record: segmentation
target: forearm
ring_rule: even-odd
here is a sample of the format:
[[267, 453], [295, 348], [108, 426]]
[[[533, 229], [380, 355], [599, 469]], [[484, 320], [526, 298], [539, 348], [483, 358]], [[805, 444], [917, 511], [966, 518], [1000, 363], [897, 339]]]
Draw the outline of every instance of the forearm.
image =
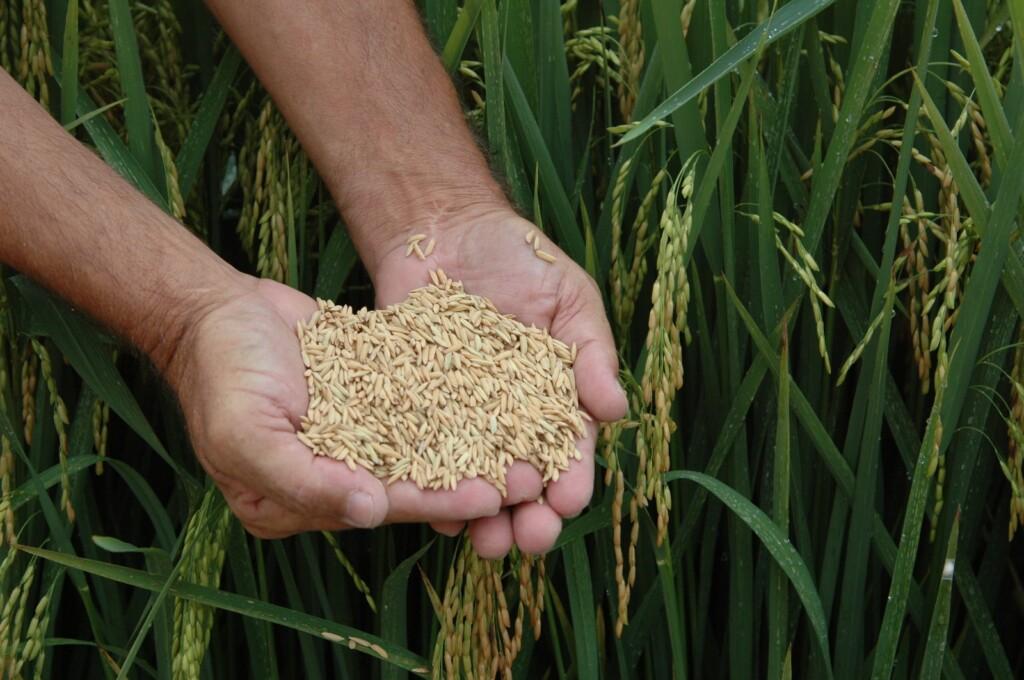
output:
[[206, 0], [208, 4], [277, 103], [335, 197], [363, 257], [372, 268], [373, 260], [413, 225], [425, 228], [442, 223], [454, 213], [510, 208], [467, 127], [451, 81], [429, 43], [413, 4], [407, 0], [304, 0]]
[[197, 314], [220, 295], [241, 284], [241, 276], [178, 223], [136, 191], [84, 146], [75, 141], [1, 69], [0, 72], [0, 261], [38, 281], [137, 346], [162, 369], [168, 368], [179, 340]]

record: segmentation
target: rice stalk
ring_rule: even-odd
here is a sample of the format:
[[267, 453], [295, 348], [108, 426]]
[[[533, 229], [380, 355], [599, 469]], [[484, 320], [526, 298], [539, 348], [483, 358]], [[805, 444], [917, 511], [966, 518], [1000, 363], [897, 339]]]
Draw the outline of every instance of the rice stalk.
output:
[[[689, 285], [685, 268], [678, 266], [688, 249], [689, 234], [692, 227], [692, 205], [689, 201], [693, 191], [696, 163], [692, 158], [684, 166], [670, 190], [661, 219], [661, 238], [657, 260], [657, 275], [651, 291], [651, 305], [646, 342], [647, 358], [641, 385], [646, 410], [640, 418], [637, 447], [644, 462], [639, 472], [634, 499], [654, 500], [657, 508], [657, 544], [661, 545], [668, 533], [668, 513], [671, 506], [671, 494], [661, 475], [670, 469], [669, 445], [676, 426], [671, 417], [670, 410], [675, 394], [683, 385], [682, 341], [689, 338], [686, 316], [689, 300]], [[678, 203], [680, 196], [686, 203], [685, 211], [680, 212]]]
[[11, 496], [14, 488], [14, 457], [10, 442], [6, 436], [1, 436], [0, 441], [0, 547], [6, 540], [7, 545], [12, 546], [16, 543], [16, 520]]
[[[928, 394], [931, 386], [931, 372], [932, 362], [931, 353], [928, 348], [930, 333], [930, 316], [925, 312], [930, 288], [929, 281], [930, 272], [927, 263], [929, 255], [927, 215], [924, 209], [922, 192], [915, 187], [914, 194], [915, 206], [911, 206], [909, 198], [904, 197], [903, 202], [901, 226], [901, 238], [907, 259], [906, 264], [908, 272], [908, 306], [909, 327], [912, 347], [921, 394]], [[916, 234], [911, 236], [910, 225], [916, 226]]]
[[683, 37], [686, 38], [688, 35], [693, 13], [696, 7], [696, 0], [687, 0], [682, 6], [680, 14], [680, 23]]
[[48, 79], [53, 73], [50, 51], [50, 40], [47, 22], [46, 4], [44, 0], [21, 0], [20, 33], [18, 37], [18, 53], [13, 73], [20, 84], [46, 108], [49, 108], [50, 98]]
[[[22, 631], [35, 573], [36, 561], [34, 557], [29, 562], [17, 584], [7, 593], [0, 607], [0, 678], [15, 678], [19, 669], [18, 658], [18, 648], [22, 640]], [[12, 559], [17, 551], [11, 549], [4, 561], [9, 567], [8, 559]]]
[[622, 256], [622, 231], [630, 168], [632, 163], [632, 158], [627, 158], [621, 164], [612, 187], [612, 196], [610, 222], [611, 226], [611, 238], [609, 280], [612, 306], [620, 341], [624, 332], [621, 320], [623, 316], [623, 310], [627, 303], [624, 297], [624, 281], [626, 277], [625, 267]]
[[1008, 441], [1006, 461], [1000, 463], [1004, 474], [1009, 482], [1011, 489], [1008, 534], [1008, 540], [1012, 540], [1018, 528], [1024, 524], [1024, 322], [1018, 330], [1018, 339], [1014, 353], [1013, 362], [1009, 378], [1011, 383], [1010, 402], [1010, 411], [1007, 418], [1008, 432]]
[[[790, 234], [790, 240], [797, 255], [793, 255], [783, 242], [777, 230], [775, 234], [776, 248], [807, 288], [809, 293], [808, 297], [812, 311], [818, 343], [818, 352], [822, 359], [826, 373], [831, 373], [831, 365], [821, 305], [823, 304], [834, 309], [834, 304], [817, 282], [815, 274], [821, 270], [812, 254], [805, 248], [802, 241], [803, 231], [795, 224], [776, 211], [773, 216], [775, 222], [787, 229]], [[758, 216], [751, 216], [755, 222], [759, 222]]]
[[[199, 507], [190, 517], [186, 530], [181, 556], [179, 574], [184, 581], [215, 588], [219, 586], [230, 526], [231, 513], [219, 492], [212, 486], [204, 497]], [[178, 598], [175, 602], [173, 622], [173, 651], [172, 674], [176, 680], [198, 680], [203, 659], [209, 642], [215, 610], [209, 606]]]
[[46, 660], [46, 650], [44, 644], [44, 637], [49, 625], [51, 611], [50, 606], [53, 593], [53, 588], [57, 581], [55, 577], [49, 589], [41, 596], [36, 605], [24, 636], [21, 652], [13, 669], [12, 678], [20, 678], [22, 669], [30, 662], [34, 667], [34, 679], [42, 678]]
[[[190, 70], [186, 68], [181, 48], [183, 33], [172, 0], [133, 0], [131, 4], [132, 18], [149, 101], [157, 126], [158, 138], [172, 153], [176, 153], [184, 142], [191, 122], [193, 103], [188, 84]], [[84, 90], [101, 105], [117, 101], [123, 97], [109, 15], [109, 3], [105, 0], [79, 0], [79, 18], [80, 79]], [[104, 115], [114, 128], [124, 133], [124, 125], [118, 109], [112, 109]]]
[[245, 128], [245, 138], [238, 162], [243, 205], [237, 228], [244, 247], [255, 260], [258, 273], [264, 277], [284, 282], [288, 269], [287, 242], [287, 224], [294, 219], [292, 202], [305, 193], [303, 183], [308, 162], [295, 137], [290, 131], [269, 95], [264, 95], [256, 118], [250, 118]]
[[71, 500], [71, 485], [67, 462], [68, 454], [68, 441], [67, 428], [70, 424], [68, 413], [64, 402], [60, 395], [53, 375], [51, 362], [49, 354], [43, 345], [33, 338], [30, 343], [39, 361], [40, 369], [49, 397], [51, 407], [53, 412], [52, 419], [58, 438], [58, 453], [61, 470], [61, 506], [70, 522], [74, 522], [75, 513]]
[[573, 85], [571, 100], [574, 107], [579, 96], [584, 90], [584, 77], [593, 70], [595, 87], [605, 90], [610, 84], [618, 87], [620, 92], [625, 85], [625, 76], [620, 53], [616, 48], [612, 27], [594, 27], [581, 30], [565, 42], [566, 56], [577, 63], [570, 76], [570, 81]]
[[[536, 568], [544, 559], [519, 556], [518, 576], [519, 600], [516, 619], [512, 619], [502, 580], [506, 559], [486, 560], [475, 554], [469, 541], [463, 540], [448, 574], [442, 606], [441, 628], [433, 652], [436, 668], [444, 667], [443, 678], [511, 678], [513, 664], [522, 646], [522, 629], [525, 612], [529, 611], [537, 636], [540, 629], [539, 617], [543, 606], [543, 569]], [[539, 571], [539, 579], [535, 586], [533, 572]]]
[[356, 589], [363, 595], [366, 600], [368, 605], [373, 612], [377, 612], [377, 607], [369, 587], [366, 583], [360, 576], [351, 562], [341, 548], [335, 536], [331, 533], [323, 530], [321, 534], [330, 546], [335, 556], [338, 561], [349, 575]]
[[106, 458], [110, 417], [110, 413], [109, 404], [99, 399], [96, 399], [93, 406], [93, 411], [91, 420], [93, 433], [93, 442], [94, 450], [99, 459], [96, 464], [95, 471], [97, 475], [102, 475], [104, 470], [104, 459]]
[[26, 445], [31, 445], [35, 423], [35, 398], [38, 376], [38, 358], [29, 343], [23, 347], [20, 371], [21, 383], [21, 397], [23, 432]]
[[[627, 269], [625, 262], [619, 262], [620, 245], [615, 239], [613, 226], [612, 262], [610, 275], [612, 290], [613, 314], [620, 345], [624, 345], [632, 322], [636, 304], [647, 273], [648, 263], [647, 255], [658, 234], [648, 234], [650, 212], [654, 203], [658, 199], [662, 186], [669, 176], [668, 169], [662, 168], [656, 173], [642, 199], [635, 215], [630, 233], [633, 235], [633, 252]], [[621, 233], [621, 218], [612, 217], [618, 221], [618, 229]], [[615, 190], [620, 189], [617, 183]]]
[[631, 120], [637, 94], [639, 90], [640, 78], [643, 69], [645, 52], [639, 0], [623, 0], [620, 4], [618, 28], [619, 38], [619, 59], [622, 74], [618, 86], [619, 109], [624, 121]]

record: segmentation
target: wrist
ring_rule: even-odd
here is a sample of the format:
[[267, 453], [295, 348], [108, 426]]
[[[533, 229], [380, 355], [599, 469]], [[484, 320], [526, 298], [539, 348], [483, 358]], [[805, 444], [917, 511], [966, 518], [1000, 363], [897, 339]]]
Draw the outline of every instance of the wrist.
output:
[[185, 277], [166, 286], [159, 300], [150, 305], [154, 312], [142, 317], [131, 335], [132, 342], [145, 354], [176, 393], [181, 391], [188, 356], [204, 320], [219, 307], [254, 290], [257, 280], [234, 269], [219, 259], [211, 270], [207, 270], [202, 277], [189, 278]]
[[374, 190], [367, 190], [360, 195], [358, 187], [339, 198], [339, 205], [355, 245], [369, 273], [374, 276], [382, 261], [397, 250], [404, 250], [409, 236], [422, 233], [439, 240], [479, 221], [516, 213], [497, 182], [489, 174], [472, 182], [448, 181], [408, 176], [394, 177]]

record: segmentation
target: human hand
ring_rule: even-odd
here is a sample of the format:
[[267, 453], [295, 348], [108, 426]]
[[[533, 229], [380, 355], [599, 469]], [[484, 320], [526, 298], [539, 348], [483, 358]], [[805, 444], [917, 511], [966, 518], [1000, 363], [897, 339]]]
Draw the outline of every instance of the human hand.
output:
[[[450, 279], [463, 281], [466, 292], [490, 298], [500, 312], [513, 314], [519, 321], [548, 329], [553, 336], [579, 349], [574, 371], [582, 406], [598, 421], [617, 420], [625, 415], [628, 402], [617, 380], [617, 359], [601, 296], [592, 279], [553, 243], [541, 235], [544, 250], [556, 256], [553, 264], [539, 259], [523, 238], [534, 226], [509, 210], [499, 210], [447, 219], [443, 226], [413, 228], [383, 248], [379, 257], [368, 259], [375, 285], [378, 307], [403, 301], [410, 290], [427, 284], [429, 270], [442, 268]], [[538, 554], [549, 550], [557, 539], [563, 519], [577, 515], [589, 502], [593, 489], [596, 424], [588, 423], [587, 435], [577, 444], [582, 456], [544, 490], [539, 472], [528, 463], [516, 461], [508, 472], [508, 493], [500, 513], [470, 521], [469, 534], [478, 554], [489, 559], [505, 555], [514, 543], [526, 552]], [[405, 238], [419, 230], [436, 239], [436, 247], [426, 261], [405, 255]], [[465, 525], [464, 521], [434, 521], [436, 531], [455, 536]]]
[[296, 431], [309, 403], [298, 337], [295, 330], [297, 320], [310, 318], [318, 307], [312, 298], [279, 283], [240, 275], [228, 292], [221, 292], [188, 327], [175, 352], [162, 368], [179, 397], [197, 457], [222, 491], [230, 507], [248, 531], [261, 538], [278, 538], [305, 531], [373, 527], [386, 522], [441, 522], [496, 515], [501, 507], [500, 492], [481, 479], [462, 481], [454, 492], [421, 491], [411, 482], [399, 482], [386, 487], [366, 469], [351, 470], [342, 462], [316, 455], [296, 438]]

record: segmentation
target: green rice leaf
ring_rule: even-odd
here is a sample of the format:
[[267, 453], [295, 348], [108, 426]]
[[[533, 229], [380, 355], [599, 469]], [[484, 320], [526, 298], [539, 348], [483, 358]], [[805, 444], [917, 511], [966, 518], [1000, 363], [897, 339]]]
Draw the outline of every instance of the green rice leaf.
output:
[[832, 677], [828, 638], [828, 624], [813, 579], [802, 558], [778, 527], [765, 513], [735, 491], [718, 480], [698, 472], [676, 470], [664, 474], [663, 479], [667, 482], [678, 480], [688, 480], [696, 483], [714, 495], [744, 522], [757, 535], [776, 563], [786, 574], [802, 602], [812, 628], [818, 649], [825, 661], [825, 669], [828, 677]]
[[768, 21], [754, 29], [706, 68], [677, 90], [646, 116], [621, 139], [620, 143], [629, 142], [643, 135], [658, 121], [663, 119], [695, 98], [701, 92], [735, 69], [761, 47], [771, 45], [794, 29], [832, 4], [835, 0], [793, 0], [774, 13]]
[[[422, 676], [426, 676], [426, 660], [411, 652], [368, 633], [324, 619], [276, 605], [249, 599], [233, 593], [174, 580], [167, 589], [171, 595], [219, 609], [300, 631], [335, 644], [347, 644], [350, 648]], [[81, 573], [86, 573], [148, 591], [158, 592], [164, 587], [164, 580], [158, 575], [135, 569], [35, 547], [19, 546], [18, 549]]]
[[233, 45], [229, 45], [201, 99], [194, 119], [187, 136], [175, 160], [180, 191], [183, 197], [187, 199], [198, 177], [202, 161], [214, 133], [230, 92], [230, 86], [235, 77], [241, 62], [241, 55]]
[[[429, 541], [397, 565], [385, 579], [381, 597], [381, 636], [390, 642], [404, 647], [407, 641], [408, 583], [412, 569], [433, 545], [435, 541]], [[388, 665], [382, 671], [382, 677], [386, 680], [399, 680], [403, 675], [400, 668]]]
[[924, 652], [920, 680], [938, 680], [942, 674], [943, 661], [947, 652], [950, 618], [950, 607], [954, 576], [959, 528], [959, 511], [955, 519], [948, 543], [943, 571], [940, 580]]

